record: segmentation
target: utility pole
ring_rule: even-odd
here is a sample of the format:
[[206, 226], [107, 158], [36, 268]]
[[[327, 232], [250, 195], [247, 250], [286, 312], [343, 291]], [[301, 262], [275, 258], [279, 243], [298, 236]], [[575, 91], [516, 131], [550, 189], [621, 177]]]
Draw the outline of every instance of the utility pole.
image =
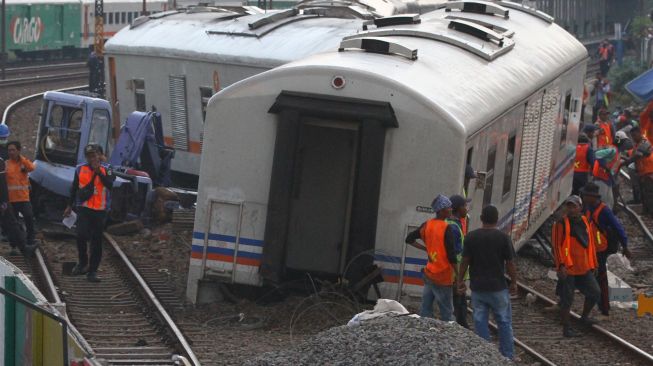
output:
[[143, 0], [142, 5], [142, 14], [143, 16], [147, 15], [147, 9], [146, 0]]
[[104, 65], [103, 61], [104, 55], [104, 35], [103, 20], [104, 16], [103, 5], [103, 0], [95, 0], [95, 20], [94, 51], [97, 59], [91, 67], [96, 70], [91, 69], [90, 71], [93, 75], [89, 81], [89, 91], [99, 93], [102, 97], [104, 94]]
[[0, 60], [1, 66], [1, 76], [3, 80], [6, 78], [6, 61], [7, 57], [6, 52], [6, 5], [5, 0], [2, 0], [1, 8], [1, 12], [0, 16], [2, 17], [1, 22], [1, 33], [0, 31], [1, 43]]

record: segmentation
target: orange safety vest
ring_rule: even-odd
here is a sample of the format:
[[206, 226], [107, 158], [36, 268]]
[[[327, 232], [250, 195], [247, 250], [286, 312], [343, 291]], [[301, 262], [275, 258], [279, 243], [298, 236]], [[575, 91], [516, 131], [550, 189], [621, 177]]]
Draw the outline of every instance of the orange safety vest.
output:
[[[92, 197], [86, 201], [82, 203], [82, 207], [86, 207], [93, 210], [102, 211], [107, 209], [108, 190], [102, 183], [99, 177], [96, 176], [93, 183], [94, 187], [94, 192]], [[79, 184], [78, 186], [80, 189], [90, 183], [94, 173], [91, 167], [87, 165], [82, 165], [79, 170], [78, 174]], [[101, 172], [106, 175], [106, 169], [101, 166]]]
[[[30, 185], [28, 173], [34, 170], [34, 164], [26, 158], [22, 157], [21, 161], [17, 162], [11, 158], [6, 161], [6, 181], [8, 192], [9, 202], [30, 202]], [[25, 167], [25, 172], [21, 171], [23, 166]]]
[[603, 60], [607, 60], [609, 59], [610, 49], [607, 47], [601, 46], [599, 49], [600, 58]]
[[576, 156], [574, 166], [574, 172], [582, 173], [586, 173], [590, 172], [591, 168], [590, 164], [588, 162], [588, 154], [590, 145], [587, 143], [579, 143], [576, 148]]
[[[635, 161], [636, 170], [639, 176], [643, 176], [653, 174], [653, 153], [647, 157], [643, 157]], [[637, 144], [630, 153], [631, 154], [636, 151], [641, 142]]]
[[596, 252], [602, 252], [607, 250], [608, 244], [607, 235], [599, 227], [599, 216], [603, 210], [606, 206], [602, 201], [601, 204], [597, 207], [593, 213], [589, 210], [586, 210], [585, 217], [590, 220], [591, 226], [591, 232], [594, 233], [594, 240]]
[[443, 220], [437, 219], [431, 219], [425, 223], [420, 232], [422, 240], [425, 242], [427, 251], [428, 261], [424, 271], [425, 276], [435, 284], [443, 286], [451, 286], [453, 283], [453, 267], [448, 259], [445, 244], [445, 234], [449, 224]]
[[607, 122], [599, 122], [598, 124], [600, 129], [604, 132], [601, 134], [597, 135], [597, 143], [598, 147], [610, 146], [614, 146], [613, 136], [612, 131], [612, 126]]
[[587, 248], [583, 247], [571, 234], [571, 225], [567, 217], [562, 223], [559, 222], [554, 225], [552, 238], [554, 243], [556, 266], [558, 268], [562, 265], [566, 266], [568, 275], [582, 275], [593, 269], [597, 268], [596, 249], [593, 235], [591, 235], [591, 227], [586, 217], [582, 215], [582, 219], [586, 227], [589, 242]]
[[611, 180], [610, 177], [611, 172], [615, 172], [619, 170], [620, 159], [619, 154], [620, 153], [616, 152], [614, 157], [607, 163], [605, 168], [599, 165], [599, 160], [594, 160], [594, 165], [592, 171], [592, 176], [596, 179], [603, 180], [601, 181], [608, 182]]

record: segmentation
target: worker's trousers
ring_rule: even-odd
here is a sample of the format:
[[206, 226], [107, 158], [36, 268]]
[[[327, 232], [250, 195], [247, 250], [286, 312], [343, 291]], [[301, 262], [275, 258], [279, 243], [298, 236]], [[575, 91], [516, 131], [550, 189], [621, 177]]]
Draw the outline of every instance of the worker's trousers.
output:
[[22, 215], [25, 225], [27, 245], [33, 245], [35, 237], [34, 218], [31, 202], [27, 201], [25, 202], [12, 202], [12, 209], [13, 207], [15, 217], [18, 219], [19, 214]]
[[649, 214], [653, 214], [653, 174], [648, 175], [639, 176], [640, 190], [643, 207], [645, 212]]
[[420, 316], [434, 318], [433, 305], [435, 301], [438, 305], [440, 313], [440, 319], [443, 321], [453, 321], [453, 301], [452, 297], [453, 293], [453, 286], [444, 286], [438, 285], [426, 278], [424, 278], [424, 282], [422, 303], [420, 312]]
[[[106, 211], [98, 211], [83, 207], [78, 208], [77, 231], [78, 263], [80, 268], [84, 268], [88, 263], [88, 272], [97, 272], [102, 256], [102, 251], [103, 231], [106, 215]], [[87, 253], [87, 244], [90, 240], [90, 261]]]
[[598, 307], [602, 314], [607, 315], [609, 314], [610, 305], [609, 300], [609, 288], [607, 270], [607, 259], [609, 255], [607, 250], [601, 252], [597, 252], [598, 269], [596, 277], [601, 292], [600, 299], [598, 303]]
[[514, 346], [512, 324], [512, 314], [510, 298], [508, 289], [494, 292], [473, 291], [471, 296], [473, 312], [474, 324], [477, 335], [489, 341], [490, 335], [488, 326], [490, 310], [491, 311], [497, 324], [498, 328], [500, 348], [500, 353], [505, 357], [511, 359], [514, 357]]
[[7, 237], [12, 248], [19, 248], [22, 252], [25, 248], [25, 238], [23, 233], [20, 229], [12, 208], [9, 204], [4, 211], [0, 213], [1, 224], [2, 230]]

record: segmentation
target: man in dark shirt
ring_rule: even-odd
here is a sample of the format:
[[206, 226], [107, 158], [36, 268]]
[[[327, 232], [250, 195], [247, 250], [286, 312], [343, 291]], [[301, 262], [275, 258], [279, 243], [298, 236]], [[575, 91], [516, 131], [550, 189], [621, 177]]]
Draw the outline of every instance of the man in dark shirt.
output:
[[[471, 282], [473, 315], [475, 330], [478, 335], [486, 340], [490, 340], [488, 324], [490, 310], [492, 310], [499, 329], [500, 351], [503, 356], [513, 360], [514, 354], [510, 293], [517, 294], [516, 269], [513, 260], [513, 250], [511, 240], [507, 235], [496, 228], [498, 220], [498, 211], [496, 207], [490, 205], [483, 208], [481, 216], [482, 228], [472, 231], [466, 236], [463, 252], [463, 257], [459, 273], [465, 273], [469, 265]], [[466, 290], [464, 282], [459, 278], [456, 284], [460, 293]], [[506, 267], [511, 280], [509, 293], [505, 277], [505, 269]]]

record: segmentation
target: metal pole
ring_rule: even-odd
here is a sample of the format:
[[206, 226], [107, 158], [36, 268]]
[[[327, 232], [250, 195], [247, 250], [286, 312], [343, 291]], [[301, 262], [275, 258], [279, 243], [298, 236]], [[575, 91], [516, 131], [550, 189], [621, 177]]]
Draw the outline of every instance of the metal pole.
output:
[[5, 0], [2, 0], [1, 11], [1, 30], [0, 34], [1, 40], [1, 50], [0, 54], [1, 72], [1, 76], [3, 80], [6, 78], [6, 19], [6, 7]]
[[147, 11], [147, 9], [146, 0], [143, 0], [142, 7], [142, 15], [145, 16]]

